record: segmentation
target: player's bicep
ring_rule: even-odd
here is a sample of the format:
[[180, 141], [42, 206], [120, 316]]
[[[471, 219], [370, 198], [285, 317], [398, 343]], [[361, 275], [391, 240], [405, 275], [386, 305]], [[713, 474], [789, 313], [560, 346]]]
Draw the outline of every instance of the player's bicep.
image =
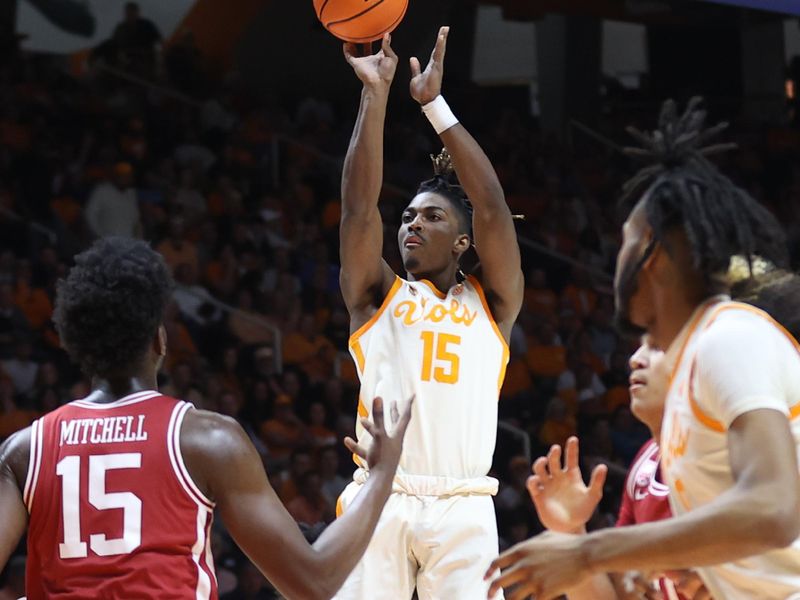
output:
[[387, 289], [391, 285], [394, 275], [382, 257], [383, 239], [383, 225], [377, 206], [364, 212], [353, 213], [343, 212], [340, 227], [340, 258], [341, 262], [340, 283], [342, 294], [348, 309], [352, 312], [364, 307], [371, 301], [375, 291]]
[[[729, 429], [727, 437], [730, 465], [737, 487], [752, 494], [756, 497], [765, 500], [771, 511], [784, 513], [789, 520], [785, 525], [800, 527], [800, 476], [798, 472], [797, 449], [788, 418], [780, 412], [772, 409], [759, 409], [742, 414], [735, 419]], [[773, 501], [780, 497], [779, 504]]]
[[24, 533], [28, 518], [19, 483], [19, 470], [23, 467], [22, 462], [27, 462], [27, 454], [26, 441], [30, 437], [21, 432], [11, 437], [0, 446], [0, 524], [0, 572], [3, 568]]
[[268, 481], [260, 456], [241, 427], [234, 421], [219, 417], [213, 426], [204, 428], [203, 435], [205, 449], [203, 475], [222, 521], [238, 546], [281, 593], [290, 598], [313, 597], [308, 575], [312, 570], [315, 553], [302, 535], [297, 524], [288, 513]]
[[493, 315], [496, 321], [501, 322], [515, 319], [521, 308], [524, 291], [524, 279], [521, 267], [520, 251], [516, 232], [509, 210], [505, 208], [495, 214], [483, 215], [480, 210], [476, 210], [473, 220], [473, 230], [475, 246], [481, 265], [481, 280], [487, 294], [491, 296]]

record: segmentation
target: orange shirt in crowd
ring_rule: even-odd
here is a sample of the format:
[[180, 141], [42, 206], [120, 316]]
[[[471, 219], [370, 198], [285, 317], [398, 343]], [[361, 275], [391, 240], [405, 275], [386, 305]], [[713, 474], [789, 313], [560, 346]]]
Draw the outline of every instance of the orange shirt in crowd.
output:
[[532, 373], [539, 376], [546, 377], [557, 377], [566, 370], [566, 349], [562, 346], [555, 345], [549, 346], [535, 345], [531, 345], [526, 355], [526, 362]]
[[14, 302], [20, 309], [29, 322], [32, 327], [36, 330], [41, 330], [51, 317], [53, 309], [50, 299], [46, 292], [40, 288], [34, 288], [23, 282], [18, 282], [15, 287], [14, 294]]

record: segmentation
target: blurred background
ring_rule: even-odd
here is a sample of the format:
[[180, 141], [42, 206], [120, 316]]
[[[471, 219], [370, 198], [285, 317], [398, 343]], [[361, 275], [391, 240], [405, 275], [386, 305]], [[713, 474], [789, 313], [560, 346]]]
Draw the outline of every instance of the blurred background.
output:
[[[114, 234], [145, 238], [164, 255], [178, 283], [166, 322], [171, 347], [161, 378], [162, 391], [238, 419], [256, 444], [274, 486], [310, 540], [323, 530], [354, 467], [340, 440], [354, 429], [358, 381], [347, 349], [349, 322], [338, 288], [339, 178], [357, 107], [359, 83], [342, 57], [340, 43], [319, 25], [310, 1], [214, 0], [8, 0], [0, 4], [0, 440], [57, 406], [86, 395], [89, 384], [61, 350], [51, 320], [55, 283], [69, 269], [72, 257], [99, 236]], [[439, 25], [451, 25], [443, 91], [457, 116], [481, 143], [497, 169], [513, 212], [527, 215], [518, 227], [526, 277], [525, 306], [512, 335], [510, 362], [499, 408], [501, 418], [493, 473], [502, 483], [495, 503], [504, 547], [541, 530], [524, 486], [532, 457], [579, 432], [585, 468], [604, 461], [612, 468], [594, 528], [613, 524], [627, 466], [649, 434], [630, 414], [627, 379], [631, 342], [619, 339], [610, 324], [613, 308], [610, 286], [623, 212], [617, 205], [621, 184], [637, 170], [621, 152], [626, 124], [653, 128], [661, 100], [705, 95], [712, 119], [732, 121], [726, 137], [741, 147], [719, 160], [724, 171], [774, 212], [787, 227], [795, 269], [800, 258], [800, 8], [794, 0], [561, 0], [413, 1], [392, 43], [401, 58], [387, 120], [385, 185], [381, 205], [386, 227], [385, 257], [401, 272], [395, 236], [401, 212], [421, 180], [431, 177], [429, 154], [439, 150], [438, 140], [407, 92], [408, 56], [428, 57]], [[268, 583], [235, 547], [218, 521], [213, 544], [222, 598], [276, 598]], [[19, 597], [25, 550], [23, 544], [0, 578], [0, 600]]]

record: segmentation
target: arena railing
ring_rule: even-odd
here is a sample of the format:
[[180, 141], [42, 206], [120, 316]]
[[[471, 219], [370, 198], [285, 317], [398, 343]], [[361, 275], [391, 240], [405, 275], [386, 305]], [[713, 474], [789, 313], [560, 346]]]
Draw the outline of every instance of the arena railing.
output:
[[209, 292], [202, 293], [190, 287], [177, 284], [177, 288], [198, 298], [229, 314], [235, 314], [240, 317], [256, 326], [261, 327], [269, 331], [272, 335], [272, 343], [274, 366], [277, 373], [281, 373], [283, 368], [282, 349], [282, 333], [280, 328], [263, 318], [229, 304], [215, 297]]

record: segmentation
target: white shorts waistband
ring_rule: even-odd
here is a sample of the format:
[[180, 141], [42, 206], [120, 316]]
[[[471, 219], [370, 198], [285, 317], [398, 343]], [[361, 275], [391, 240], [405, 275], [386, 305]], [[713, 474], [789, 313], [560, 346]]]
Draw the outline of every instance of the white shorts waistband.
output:
[[[498, 488], [498, 480], [492, 477], [486, 476], [471, 478], [459, 478], [435, 476], [397, 474], [394, 479], [392, 491], [409, 495], [424, 496], [443, 496], [475, 494], [480, 495], [496, 495]], [[357, 483], [361, 484], [365, 483], [369, 476], [369, 471], [359, 467], [354, 473], [353, 480]]]

